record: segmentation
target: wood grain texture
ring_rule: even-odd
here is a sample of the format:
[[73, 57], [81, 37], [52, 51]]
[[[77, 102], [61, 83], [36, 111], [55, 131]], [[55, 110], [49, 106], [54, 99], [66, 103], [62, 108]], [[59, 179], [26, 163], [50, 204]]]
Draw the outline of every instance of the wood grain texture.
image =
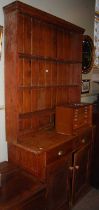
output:
[[[17, 142], [19, 134], [29, 133], [42, 129], [55, 126], [55, 115], [52, 114], [52, 110], [58, 105], [68, 103], [80, 102], [81, 90], [81, 80], [82, 58], [82, 44], [83, 34], [84, 30], [81, 28], [51, 15], [17, 1], [4, 7], [5, 21], [5, 82], [6, 104], [6, 119], [7, 141], [10, 142]], [[40, 110], [43, 113], [40, 116]]]
[[[80, 182], [82, 174], [89, 164], [88, 160], [89, 154], [90, 140], [89, 127], [92, 121], [91, 116], [87, 110], [86, 112], [88, 123], [84, 123], [84, 129], [88, 131], [82, 131], [79, 128], [79, 124], [83, 124], [83, 118], [80, 111], [80, 118], [78, 115], [78, 134], [72, 136], [71, 133], [66, 132], [65, 135], [57, 133], [55, 129], [56, 114], [55, 113], [56, 106], [62, 106], [68, 103], [80, 103], [81, 93], [82, 52], [82, 44], [84, 29], [74, 25], [66, 21], [44, 12], [18, 1], [16, 1], [4, 7], [5, 25], [5, 83], [6, 105], [6, 130], [8, 146], [8, 154], [9, 160], [29, 172], [33, 175], [37, 176], [40, 180], [45, 182], [47, 186], [46, 197], [46, 210], [69, 210], [72, 193], [78, 194], [78, 191], [73, 189], [80, 185], [83, 186], [86, 182]], [[43, 202], [44, 194], [40, 193], [35, 199], [30, 201], [31, 204], [26, 204], [23, 209], [32, 209], [33, 205], [35, 206], [35, 210], [44, 210]], [[73, 127], [71, 130], [73, 130], [75, 125], [72, 114], [70, 110], [65, 117], [67, 125]], [[81, 165], [81, 173], [77, 176], [74, 165], [74, 160], [80, 161], [84, 161], [84, 167]], [[81, 139], [86, 137], [84, 144]], [[58, 122], [62, 119], [61, 113]], [[73, 180], [75, 179], [76, 181], [75, 186]], [[77, 184], [78, 177], [80, 177], [80, 179]], [[85, 125], [87, 125], [87, 129], [85, 129]], [[87, 180], [87, 174], [85, 178]], [[74, 155], [77, 150], [77, 153]]]
[[[45, 185], [41, 183], [34, 177], [27, 173], [11, 163], [7, 162], [4, 162], [0, 163], [0, 173], [1, 171], [4, 177], [6, 176], [6, 179], [3, 184], [1, 188], [0, 186], [0, 209], [3, 210], [14, 210], [12, 209], [19, 210], [24, 210], [22, 209], [29, 210], [33, 210], [31, 209], [39, 210], [37, 209], [44, 210], [45, 208]], [[16, 171], [15, 169], [16, 167]]]

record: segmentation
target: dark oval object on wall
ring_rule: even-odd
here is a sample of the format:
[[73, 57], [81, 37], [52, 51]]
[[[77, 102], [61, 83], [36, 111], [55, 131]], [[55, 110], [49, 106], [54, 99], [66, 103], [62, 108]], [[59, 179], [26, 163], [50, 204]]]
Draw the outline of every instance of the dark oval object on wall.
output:
[[90, 36], [86, 35], [84, 35], [83, 43], [82, 48], [82, 73], [85, 74], [89, 73], [91, 71], [93, 64], [93, 56], [94, 46], [93, 41]]

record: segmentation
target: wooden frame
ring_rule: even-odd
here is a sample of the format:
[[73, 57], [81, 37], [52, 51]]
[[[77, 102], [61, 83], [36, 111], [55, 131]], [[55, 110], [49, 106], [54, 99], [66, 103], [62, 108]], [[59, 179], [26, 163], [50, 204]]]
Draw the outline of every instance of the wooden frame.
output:
[[93, 64], [94, 58], [93, 60], [94, 54], [94, 46], [93, 41], [91, 37], [87, 35], [85, 35], [84, 34], [83, 39], [82, 52], [83, 50], [82, 55], [82, 73], [85, 74], [89, 73], [91, 71]]
[[81, 92], [82, 94], [87, 93], [89, 93], [90, 89], [90, 80], [82, 80], [82, 88]]

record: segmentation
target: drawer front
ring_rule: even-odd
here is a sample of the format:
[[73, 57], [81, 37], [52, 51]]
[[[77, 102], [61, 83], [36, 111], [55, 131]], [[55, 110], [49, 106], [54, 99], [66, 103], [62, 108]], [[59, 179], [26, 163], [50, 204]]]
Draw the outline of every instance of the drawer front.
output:
[[73, 143], [74, 139], [71, 140], [70, 140], [67, 142], [63, 143], [63, 144], [56, 147], [46, 152], [46, 164], [50, 164], [50, 163], [62, 158], [63, 157], [70, 153], [73, 149]]
[[90, 107], [89, 106], [85, 106], [83, 107], [74, 109], [73, 125], [73, 129], [76, 129], [81, 127], [85, 125], [86, 127], [86, 125], [90, 125], [91, 121], [90, 123]]
[[79, 137], [82, 144], [87, 144], [91, 142], [92, 138], [92, 130], [91, 129], [81, 134], [80, 137]]
[[89, 129], [88, 130], [78, 134], [78, 139], [76, 138], [74, 142], [74, 148], [77, 149], [79, 147], [86, 145], [90, 143], [92, 139], [92, 131], [93, 130]]

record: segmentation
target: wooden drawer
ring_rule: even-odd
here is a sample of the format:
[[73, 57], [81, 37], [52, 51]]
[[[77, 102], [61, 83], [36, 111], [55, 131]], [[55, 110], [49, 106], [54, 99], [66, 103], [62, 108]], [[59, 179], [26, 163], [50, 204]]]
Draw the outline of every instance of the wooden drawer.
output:
[[90, 143], [92, 139], [92, 129], [91, 128], [81, 131], [78, 132], [78, 138], [75, 138], [74, 145], [75, 150], [80, 147], [86, 145]]
[[88, 104], [86, 105], [82, 103], [83, 104], [74, 104], [63, 106], [57, 106], [56, 109], [56, 129], [58, 133], [60, 133], [68, 135], [76, 134], [78, 131], [78, 129], [81, 129], [83, 127], [87, 127], [92, 126], [92, 105], [88, 105]]
[[[27, 149], [21, 146], [15, 145], [11, 145], [13, 144], [8, 145], [8, 148], [9, 160], [14, 161], [17, 165], [21, 165], [22, 168], [26, 168], [25, 169], [41, 179], [42, 180], [46, 179], [46, 166], [54, 162], [63, 158], [73, 151], [74, 149], [75, 143], [74, 145], [75, 139], [75, 138], [79, 138], [76, 136], [72, 136], [70, 137], [68, 136], [55, 133], [55, 136], [53, 132], [52, 135], [42, 137], [42, 141], [43, 139], [45, 144], [46, 142], [46, 145], [51, 145], [50, 146], [46, 146], [44, 149], [42, 145], [42, 150], [36, 153], [37, 152], [32, 151], [32, 149], [28, 150]], [[45, 137], [45, 141], [44, 139]], [[40, 137], [41, 139], [41, 136]]]
[[87, 144], [91, 142], [92, 136], [92, 129], [90, 128], [86, 130], [85, 130], [83, 133], [79, 134], [79, 136], [81, 143], [82, 143], [85, 144], [83, 143]]
[[47, 151], [46, 154], [46, 165], [51, 163], [62, 158], [62, 157], [66, 156], [70, 153], [71, 153], [74, 148], [74, 144], [75, 138], [74, 138], [70, 140], [69, 141], [62, 144], [52, 149]]

